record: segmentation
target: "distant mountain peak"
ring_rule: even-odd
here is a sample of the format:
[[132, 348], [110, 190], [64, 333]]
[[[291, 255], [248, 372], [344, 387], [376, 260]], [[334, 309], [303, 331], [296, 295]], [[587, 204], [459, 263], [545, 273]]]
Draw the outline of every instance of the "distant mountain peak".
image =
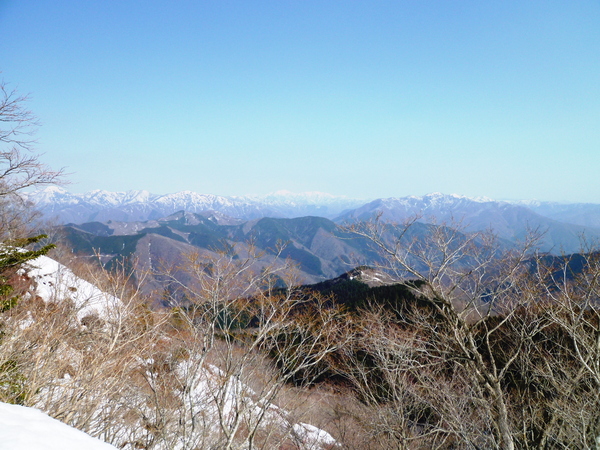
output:
[[484, 196], [472, 197], [454, 193], [449, 194], [445, 194], [440, 192], [434, 192], [421, 196], [412, 196], [408, 197], [420, 200], [427, 200], [431, 201], [435, 200], [440, 201], [453, 201], [460, 200], [471, 201], [481, 203], [490, 202], [494, 202], [495, 200]]
[[297, 193], [286, 190], [281, 190], [262, 196], [253, 197], [259, 200], [268, 202], [272, 201], [281, 202], [293, 202], [307, 204], [326, 204], [338, 202], [357, 202], [358, 200], [349, 198], [346, 196], [338, 195], [317, 191], [310, 191]]
[[63, 194], [64, 193], [68, 193], [68, 191], [64, 188], [60, 186], [59, 186], [51, 185], [53, 186], [48, 186], [44, 188], [39, 191], [47, 194], [55, 193], [59, 193]]

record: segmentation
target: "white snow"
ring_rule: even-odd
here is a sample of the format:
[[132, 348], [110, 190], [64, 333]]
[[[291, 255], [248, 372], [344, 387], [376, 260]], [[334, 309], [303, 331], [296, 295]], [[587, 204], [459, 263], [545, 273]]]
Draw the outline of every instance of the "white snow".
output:
[[306, 192], [297, 194], [289, 191], [280, 191], [263, 196], [221, 196], [210, 194], [202, 194], [191, 191], [183, 191], [170, 194], [158, 195], [145, 191], [114, 192], [97, 190], [82, 194], [73, 194], [63, 189], [47, 188], [26, 194], [27, 198], [35, 203], [41, 211], [66, 223], [70, 222], [81, 223], [93, 221], [105, 221], [109, 219], [134, 221], [150, 220], [150, 213], [164, 217], [181, 210], [197, 213], [208, 211], [216, 211], [231, 217], [250, 219], [263, 216], [276, 217], [297, 217], [316, 214], [334, 216], [345, 210], [358, 207], [366, 201], [318, 192]]
[[28, 262], [24, 270], [36, 283], [35, 293], [45, 301], [60, 301], [69, 299], [73, 301], [78, 311], [78, 318], [81, 319], [94, 314], [100, 318], [107, 318], [116, 310], [120, 300], [102, 291], [92, 284], [78, 277], [70, 269], [50, 258], [45, 256], [41, 256]]
[[190, 389], [189, 394], [193, 405], [201, 406], [205, 414], [214, 419], [206, 421], [213, 432], [218, 432], [220, 423], [229, 426], [233, 426], [233, 422], [243, 416], [244, 423], [253, 424], [261, 417], [263, 427], [275, 426], [282, 430], [291, 430], [294, 436], [299, 449], [321, 449], [336, 446], [337, 442], [328, 432], [313, 425], [305, 423], [293, 423], [289, 413], [283, 409], [265, 399], [234, 375], [228, 375], [217, 367], [211, 364], [206, 365], [198, 371], [190, 360], [179, 364], [177, 371], [180, 377], [188, 381]]
[[36, 409], [4, 403], [0, 403], [0, 449], [13, 450], [103, 450], [117, 449], [116, 447], [101, 441], [48, 416]]
[[337, 444], [337, 442], [330, 434], [325, 431], [310, 424], [302, 423], [293, 425], [294, 432], [296, 433], [303, 443], [311, 443], [314, 445], [319, 445], [319, 449], [323, 446], [333, 446]]

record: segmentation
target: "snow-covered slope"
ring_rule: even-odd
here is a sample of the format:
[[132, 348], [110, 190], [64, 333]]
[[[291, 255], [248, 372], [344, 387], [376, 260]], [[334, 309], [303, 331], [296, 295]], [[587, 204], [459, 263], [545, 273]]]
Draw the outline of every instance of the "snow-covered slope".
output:
[[260, 401], [261, 395], [257, 393], [235, 376], [228, 376], [216, 366], [209, 364], [204, 366], [204, 370], [198, 371], [191, 360], [180, 364], [177, 370], [182, 378], [188, 380], [190, 386], [189, 397], [196, 405], [203, 405], [203, 413], [214, 418], [219, 417], [220, 423], [216, 420], [209, 422], [209, 426], [215, 434], [219, 432], [219, 428], [224, 423], [233, 422], [243, 415], [243, 422], [251, 429], [261, 421], [263, 429], [278, 428], [286, 433], [296, 449], [314, 450], [335, 448], [337, 443], [329, 433], [310, 424], [298, 422], [294, 423], [290, 413], [272, 403]]
[[228, 197], [185, 191], [163, 195], [157, 195], [144, 191], [112, 192], [97, 190], [83, 194], [73, 194], [60, 187], [48, 187], [42, 190], [29, 194], [28, 199], [35, 203], [47, 217], [55, 218], [59, 223], [78, 223], [113, 220], [124, 221], [141, 221], [161, 218], [182, 210], [197, 213], [208, 211], [215, 211], [235, 218], [252, 219], [263, 217], [297, 217], [309, 215], [332, 217], [347, 209], [359, 206], [363, 201], [317, 192], [297, 194], [285, 191], [281, 191], [265, 196], [236, 196]]
[[0, 403], [0, 449], [13, 450], [105, 450], [115, 449], [117, 448], [90, 436], [83, 432], [50, 417], [37, 409], [4, 403]]
[[35, 284], [35, 294], [45, 301], [54, 301], [69, 300], [73, 302], [77, 310], [79, 319], [93, 315], [103, 319], [109, 318], [119, 305], [120, 300], [102, 291], [92, 284], [78, 277], [69, 268], [46, 256], [41, 256], [29, 262], [23, 269]]

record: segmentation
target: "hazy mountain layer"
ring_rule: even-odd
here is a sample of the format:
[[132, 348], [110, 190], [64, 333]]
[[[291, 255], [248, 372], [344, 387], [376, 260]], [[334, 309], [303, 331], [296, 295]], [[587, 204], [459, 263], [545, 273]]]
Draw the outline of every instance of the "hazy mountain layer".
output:
[[580, 250], [582, 236], [591, 241], [600, 240], [600, 229], [562, 222], [545, 217], [524, 206], [482, 198], [474, 199], [462, 196], [435, 193], [420, 197], [410, 197], [379, 199], [340, 215], [335, 221], [344, 223], [371, 219], [381, 213], [381, 220], [401, 222], [418, 215], [423, 223], [447, 224], [452, 227], [460, 227], [468, 231], [492, 230], [501, 238], [517, 243], [524, 241], [530, 231], [541, 234], [540, 249], [544, 251], [573, 253]]
[[588, 227], [593, 227], [600, 228], [600, 205], [588, 203], [565, 203], [551, 202], [529, 201], [515, 202], [515, 203], [524, 206], [541, 215], [558, 221], [570, 223]]
[[[183, 276], [179, 269], [189, 255], [198, 254], [203, 257], [215, 256], [217, 252], [232, 249], [240, 257], [246, 257], [250, 244], [263, 254], [261, 260], [265, 264], [272, 263], [278, 255], [281, 265], [286, 258], [298, 266], [299, 283], [315, 282], [334, 277], [357, 265], [375, 261], [377, 257], [364, 239], [358, 239], [339, 230], [335, 223], [325, 218], [317, 217], [306, 217], [290, 219], [263, 218], [236, 224], [219, 224], [199, 214], [179, 212], [166, 218], [154, 221], [125, 223], [121, 222], [74, 224], [61, 227], [65, 240], [75, 253], [86, 255], [98, 255], [103, 264], [110, 266], [125, 259], [135, 266], [137, 273], [152, 271], [151, 288], [164, 287], [165, 277], [159, 275], [170, 270], [178, 277]], [[415, 233], [427, 227], [420, 224], [415, 229]], [[178, 278], [184, 285], [187, 280]]]
[[[294, 194], [287, 192], [280, 192], [264, 197], [226, 197], [188, 192], [156, 196], [146, 191], [134, 191], [123, 193], [96, 191], [80, 195], [71, 194], [63, 189], [52, 187], [29, 196], [48, 217], [55, 217], [58, 223], [112, 222], [112, 234], [127, 235], [135, 234], [148, 227], [160, 227], [158, 219], [168, 216], [178, 211], [197, 213], [215, 225], [237, 226], [249, 220], [256, 220], [267, 217], [276, 218], [297, 218], [307, 216], [334, 218], [337, 224], [369, 219], [381, 213], [383, 220], [401, 222], [418, 214], [421, 222], [462, 227], [467, 231], [493, 230], [500, 238], [516, 243], [522, 242], [531, 230], [542, 234], [540, 250], [556, 253], [579, 251], [582, 236], [592, 243], [600, 239], [600, 205], [581, 204], [565, 205], [556, 203], [526, 202], [513, 203], [496, 201], [486, 198], [473, 198], [435, 193], [420, 197], [414, 196], [380, 199], [363, 204], [356, 200], [319, 193]], [[101, 232], [91, 229], [92, 234]], [[331, 277], [337, 274], [327, 273]]]

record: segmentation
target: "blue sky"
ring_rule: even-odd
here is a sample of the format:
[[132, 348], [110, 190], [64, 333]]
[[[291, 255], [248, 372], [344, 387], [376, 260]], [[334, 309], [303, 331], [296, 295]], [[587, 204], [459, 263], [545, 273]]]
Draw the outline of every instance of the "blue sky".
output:
[[146, 189], [157, 194], [187, 190], [224, 195], [263, 194], [278, 190], [319, 191], [362, 198], [420, 195], [434, 191], [498, 198], [600, 202], [600, 1], [452, 1], [448, 0], [374, 1], [132, 1], [0, 0], [0, 69], [4, 80], [24, 93], [31, 93], [30, 107], [44, 123], [37, 135], [44, 161], [55, 167], [67, 166], [72, 191]]

